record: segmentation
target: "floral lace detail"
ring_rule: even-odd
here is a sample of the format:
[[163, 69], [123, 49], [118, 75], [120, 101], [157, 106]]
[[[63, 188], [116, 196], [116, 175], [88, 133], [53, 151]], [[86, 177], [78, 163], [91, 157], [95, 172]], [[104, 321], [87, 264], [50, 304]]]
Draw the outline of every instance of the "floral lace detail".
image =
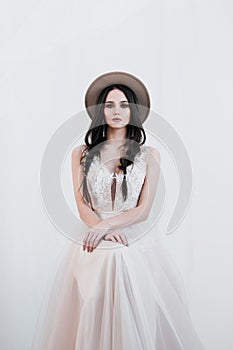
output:
[[87, 181], [89, 192], [91, 196], [93, 209], [100, 214], [114, 213], [116, 214], [125, 210], [136, 207], [146, 174], [147, 158], [148, 152], [150, 148], [149, 146], [142, 146], [141, 149], [134, 159], [134, 163], [127, 167], [127, 173], [126, 177], [128, 193], [125, 202], [123, 198], [121, 186], [124, 176], [122, 173], [116, 174], [116, 191], [114, 205], [114, 210], [112, 210], [111, 185], [113, 178], [113, 173], [111, 174], [104, 164], [101, 163], [98, 155], [95, 156], [89, 169], [87, 177]]

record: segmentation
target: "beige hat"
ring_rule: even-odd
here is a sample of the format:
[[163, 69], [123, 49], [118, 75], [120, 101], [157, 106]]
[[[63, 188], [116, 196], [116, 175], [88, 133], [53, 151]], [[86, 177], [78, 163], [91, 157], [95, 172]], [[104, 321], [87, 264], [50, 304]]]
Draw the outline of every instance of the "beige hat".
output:
[[139, 117], [142, 123], [145, 121], [149, 113], [150, 107], [150, 99], [148, 91], [144, 84], [136, 77], [128, 73], [124, 72], [110, 72], [102, 75], [96, 78], [91, 84], [87, 90], [85, 97], [85, 105], [88, 113], [91, 119], [93, 119], [94, 109], [90, 107], [97, 105], [97, 100], [102, 90], [108, 86], [115, 84], [121, 84], [126, 86], [133, 90], [137, 97], [139, 106]]

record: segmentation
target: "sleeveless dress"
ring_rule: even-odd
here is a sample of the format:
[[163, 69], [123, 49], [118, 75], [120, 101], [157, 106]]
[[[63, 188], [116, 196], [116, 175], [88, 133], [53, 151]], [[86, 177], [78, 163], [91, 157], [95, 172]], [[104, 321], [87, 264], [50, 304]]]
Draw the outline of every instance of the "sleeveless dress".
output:
[[[123, 229], [128, 239], [129, 246], [118, 243], [102, 240], [92, 253], [83, 250], [82, 245], [70, 241], [60, 266], [55, 275], [46, 301], [35, 331], [32, 349], [37, 350], [199, 350], [204, 349], [197, 335], [190, 316], [182, 277], [175, 263], [162, 243], [161, 236], [154, 224], [153, 210], [146, 221], [130, 225]], [[98, 156], [94, 157], [87, 176], [88, 183], [93, 209], [103, 219], [110, 216], [117, 215], [126, 210], [136, 206], [146, 173], [147, 158], [150, 150], [150, 146], [142, 146], [140, 151], [134, 159], [134, 165], [127, 167], [127, 179], [128, 195], [127, 200], [123, 202], [121, 187], [122, 175], [117, 173], [116, 178], [114, 209], [112, 206], [112, 197], [111, 188], [113, 177], [106, 166], [102, 164]], [[79, 229], [82, 235], [89, 228], [80, 222]]]

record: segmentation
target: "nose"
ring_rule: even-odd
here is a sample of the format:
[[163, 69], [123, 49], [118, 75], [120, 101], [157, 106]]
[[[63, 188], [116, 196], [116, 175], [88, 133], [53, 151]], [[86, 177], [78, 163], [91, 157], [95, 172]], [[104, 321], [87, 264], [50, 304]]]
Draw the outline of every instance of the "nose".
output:
[[119, 114], [119, 106], [116, 102], [114, 110], [114, 114], [120, 115]]

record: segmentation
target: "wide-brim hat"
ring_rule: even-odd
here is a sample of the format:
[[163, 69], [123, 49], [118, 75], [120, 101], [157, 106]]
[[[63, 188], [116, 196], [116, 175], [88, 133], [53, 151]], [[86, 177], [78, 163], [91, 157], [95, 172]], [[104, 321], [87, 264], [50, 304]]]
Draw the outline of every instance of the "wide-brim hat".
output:
[[149, 113], [150, 109], [150, 99], [148, 91], [144, 84], [136, 77], [128, 73], [124, 72], [119, 72], [115, 71], [117, 72], [112, 72], [106, 73], [98, 77], [91, 83], [86, 92], [85, 97], [85, 106], [90, 117], [92, 120], [94, 117], [94, 107], [97, 103], [98, 98], [103, 89], [111, 85], [116, 84], [121, 84], [126, 86], [130, 88], [136, 95], [138, 101], [139, 109], [139, 117], [142, 124], [145, 121]]

